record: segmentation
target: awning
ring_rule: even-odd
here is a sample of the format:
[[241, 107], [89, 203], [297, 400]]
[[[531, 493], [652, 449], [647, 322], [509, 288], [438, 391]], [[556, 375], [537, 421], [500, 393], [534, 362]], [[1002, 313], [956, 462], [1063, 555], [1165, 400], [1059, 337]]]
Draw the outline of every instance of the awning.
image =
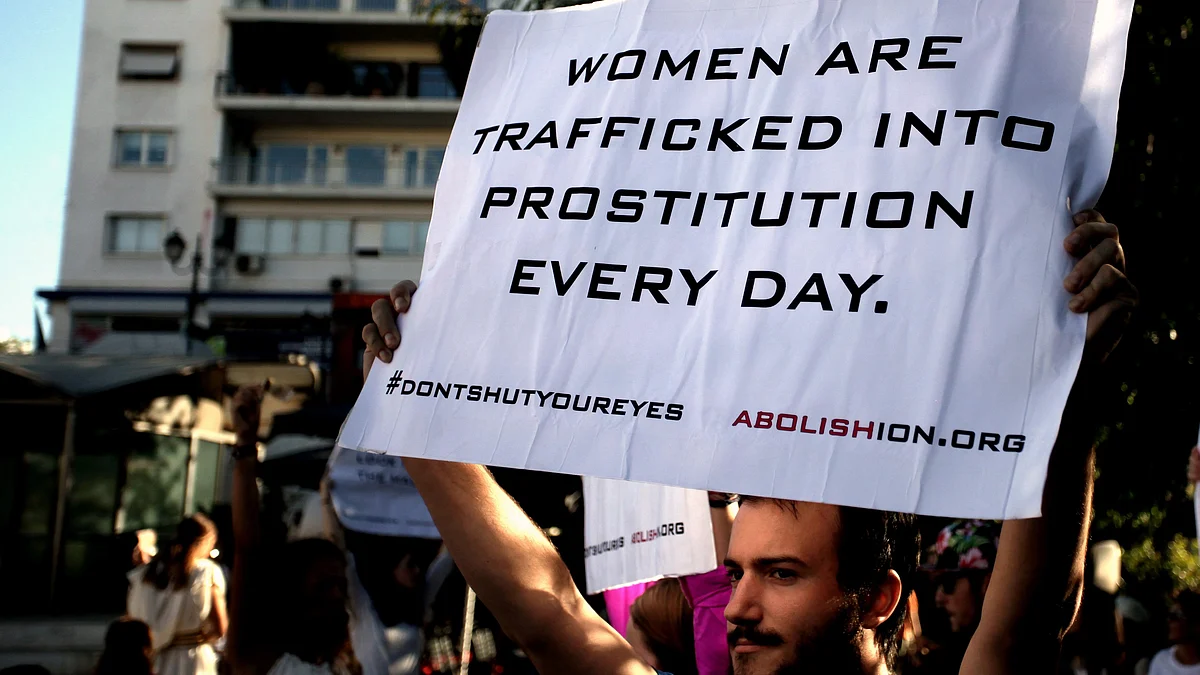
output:
[[80, 398], [100, 394], [123, 387], [154, 379], [175, 376], [188, 376], [218, 364], [212, 357], [154, 356], [144, 357], [44, 354], [0, 356], [0, 400], [55, 397]]

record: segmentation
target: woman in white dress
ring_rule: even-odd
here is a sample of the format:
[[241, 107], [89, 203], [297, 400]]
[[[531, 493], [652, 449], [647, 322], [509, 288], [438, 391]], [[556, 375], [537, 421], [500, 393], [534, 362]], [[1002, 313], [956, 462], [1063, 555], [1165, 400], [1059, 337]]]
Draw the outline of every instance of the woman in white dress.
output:
[[130, 586], [127, 603], [127, 614], [151, 626], [157, 675], [216, 675], [217, 658], [212, 645], [224, 635], [228, 623], [225, 605], [225, 579], [221, 568], [209, 558], [216, 541], [216, 528], [208, 518], [198, 514], [181, 521], [173, 541], [148, 563], [129, 572]]

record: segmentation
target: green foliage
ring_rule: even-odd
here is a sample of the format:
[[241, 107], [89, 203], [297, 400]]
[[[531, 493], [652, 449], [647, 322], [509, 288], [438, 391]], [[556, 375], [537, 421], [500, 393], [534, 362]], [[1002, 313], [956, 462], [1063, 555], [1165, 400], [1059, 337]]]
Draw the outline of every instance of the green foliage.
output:
[[1108, 184], [1098, 208], [1112, 222], [1118, 223], [1128, 260], [1128, 273], [1141, 292], [1141, 308], [1109, 365], [1109, 383], [1096, 395], [1106, 424], [1100, 431], [1093, 539], [1116, 539], [1125, 550], [1125, 579], [1133, 593], [1153, 602], [1169, 591], [1200, 585], [1191, 488], [1186, 484], [1185, 470], [1189, 449], [1195, 445], [1200, 417], [1197, 358], [1200, 347], [1200, 309], [1197, 305], [1195, 267], [1200, 231], [1196, 226], [1195, 208], [1200, 198], [1200, 130], [1194, 110], [1200, 71], [1200, 37], [1195, 36], [1194, 4], [1177, 1], [1146, 2], [1136, 5], [1132, 20], [1113, 163]]

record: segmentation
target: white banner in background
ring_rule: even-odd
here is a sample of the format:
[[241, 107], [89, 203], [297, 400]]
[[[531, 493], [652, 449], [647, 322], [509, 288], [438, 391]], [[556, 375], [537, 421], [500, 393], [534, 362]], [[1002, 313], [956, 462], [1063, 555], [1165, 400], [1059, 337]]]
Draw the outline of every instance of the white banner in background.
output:
[[441, 539], [428, 510], [403, 466], [400, 457], [364, 452], [338, 447], [330, 461], [329, 468], [330, 491], [336, 515], [345, 528], [368, 534], [436, 539]]
[[712, 528], [706, 492], [641, 483], [584, 477], [583, 484], [585, 519], [584, 546], [587, 589], [588, 594], [668, 576], [683, 576], [708, 572], [717, 568]]
[[1103, 188], [1110, 162], [1132, 0], [780, 0], [619, 0], [535, 13], [493, 12], [483, 32], [440, 175], [419, 292], [392, 365], [376, 364], [339, 442], [376, 451], [946, 516], [1008, 518], [1038, 515], [1047, 461], [1084, 343], [1084, 318], [1070, 313], [1062, 281], [1072, 264], [1061, 243], [1071, 228], [1070, 212], [1092, 205]]

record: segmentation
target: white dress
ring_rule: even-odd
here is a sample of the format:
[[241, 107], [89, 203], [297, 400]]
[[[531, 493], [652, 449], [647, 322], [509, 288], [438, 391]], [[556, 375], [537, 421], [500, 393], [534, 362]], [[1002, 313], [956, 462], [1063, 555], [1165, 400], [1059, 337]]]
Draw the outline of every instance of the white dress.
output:
[[217, 657], [211, 644], [170, 646], [176, 636], [195, 634], [211, 620], [213, 589], [223, 596], [226, 588], [225, 576], [221, 568], [211, 560], [201, 559], [196, 562], [186, 587], [177, 589], [171, 586], [164, 590], [143, 582], [148, 566], [141, 566], [128, 573], [130, 587], [127, 602], [127, 614], [150, 625], [156, 657], [156, 671], [158, 675], [217, 675]]

